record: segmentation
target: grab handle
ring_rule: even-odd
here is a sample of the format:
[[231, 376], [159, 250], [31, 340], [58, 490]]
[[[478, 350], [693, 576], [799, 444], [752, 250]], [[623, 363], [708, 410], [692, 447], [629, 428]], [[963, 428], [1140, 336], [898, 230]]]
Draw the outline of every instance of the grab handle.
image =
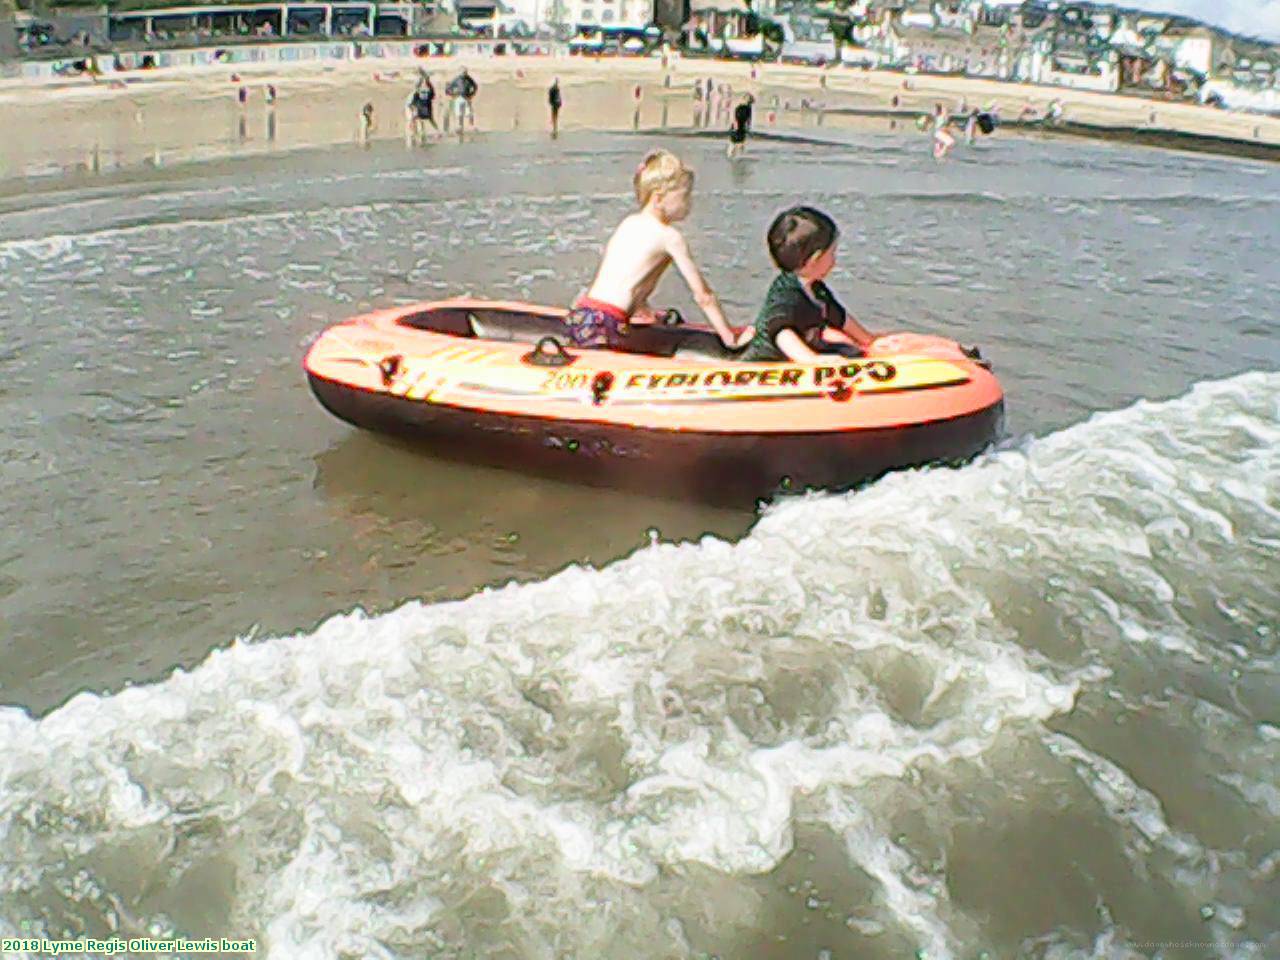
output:
[[537, 343], [534, 349], [520, 358], [524, 363], [536, 366], [549, 367], [561, 367], [569, 365], [575, 361], [577, 357], [568, 353], [558, 339], [552, 336], [543, 336]]

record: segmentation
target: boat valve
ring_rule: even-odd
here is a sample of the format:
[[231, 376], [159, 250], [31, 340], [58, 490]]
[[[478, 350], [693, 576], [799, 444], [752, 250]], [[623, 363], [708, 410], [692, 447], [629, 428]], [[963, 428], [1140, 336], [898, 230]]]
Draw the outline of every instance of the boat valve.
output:
[[603, 403], [614, 382], [614, 376], [609, 371], [603, 371], [595, 375], [591, 382], [592, 404], [598, 406]]
[[851, 384], [842, 379], [836, 379], [827, 386], [826, 391], [829, 397], [836, 402], [846, 402], [852, 398], [854, 394], [854, 389]]
[[403, 359], [402, 355], [390, 355], [383, 358], [378, 364], [384, 386], [389, 386], [399, 373], [400, 373]]

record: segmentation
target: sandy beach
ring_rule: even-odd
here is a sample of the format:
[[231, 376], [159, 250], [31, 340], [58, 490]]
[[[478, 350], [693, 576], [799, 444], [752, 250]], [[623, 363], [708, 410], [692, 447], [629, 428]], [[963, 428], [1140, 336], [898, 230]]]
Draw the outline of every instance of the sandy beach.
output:
[[[467, 65], [482, 86], [476, 103], [479, 133], [547, 130], [545, 91], [552, 77], [559, 77], [566, 95], [561, 124], [563, 131], [677, 128], [693, 124], [693, 80], [709, 77], [757, 97], [756, 128], [790, 130], [812, 126], [902, 128], [935, 104], [997, 107], [1004, 121], [1016, 120], [1028, 106], [1041, 114], [1055, 98], [1063, 105], [1064, 131], [1179, 145], [1179, 139], [1211, 138], [1197, 148], [1266, 155], [1280, 148], [1280, 118], [1232, 113], [1197, 105], [954, 77], [912, 76], [888, 72], [697, 60], [674, 60], [665, 68], [659, 59], [467, 56], [415, 60], [163, 70], [121, 82], [80, 79], [42, 85], [16, 80], [0, 85], [0, 100], [11, 134], [0, 149], [0, 177], [11, 178], [79, 170], [97, 172], [145, 164], [153, 166], [220, 156], [358, 141], [360, 107], [375, 104], [374, 140], [404, 137], [403, 105], [420, 66], [434, 74], [438, 89], [461, 65]], [[265, 103], [268, 84], [279, 92], [275, 106]], [[240, 87], [247, 89], [247, 104], [237, 101]]]

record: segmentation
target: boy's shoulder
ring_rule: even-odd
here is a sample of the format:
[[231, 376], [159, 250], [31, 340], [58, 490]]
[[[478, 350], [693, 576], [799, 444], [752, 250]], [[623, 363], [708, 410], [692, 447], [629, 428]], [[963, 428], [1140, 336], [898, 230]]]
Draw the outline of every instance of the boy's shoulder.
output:
[[664, 223], [642, 211], [638, 211], [630, 214], [621, 221], [615, 232], [623, 232], [635, 235], [639, 237], [665, 240], [670, 237], [679, 235], [679, 231], [672, 225]]
[[795, 274], [785, 271], [779, 271], [766, 291], [759, 313], [762, 319], [772, 316], [791, 316], [801, 307], [809, 301], [798, 278]]
[[804, 293], [799, 278], [793, 273], [783, 270], [778, 270], [766, 293], [766, 301], [781, 298], [793, 299], [797, 294], [803, 297]]

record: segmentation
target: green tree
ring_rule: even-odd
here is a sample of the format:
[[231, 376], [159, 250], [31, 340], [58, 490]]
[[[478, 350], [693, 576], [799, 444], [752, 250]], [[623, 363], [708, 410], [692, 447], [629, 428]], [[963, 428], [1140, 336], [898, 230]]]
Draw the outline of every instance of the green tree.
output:
[[847, 44], [851, 45], [855, 43], [852, 23], [845, 18], [834, 17], [827, 20], [832, 35], [835, 51], [835, 60], [840, 62], [843, 47]]
[[776, 59], [780, 57], [785, 40], [785, 34], [781, 24], [773, 20], [762, 20], [760, 26], [760, 32], [763, 42], [763, 56], [769, 59]]

